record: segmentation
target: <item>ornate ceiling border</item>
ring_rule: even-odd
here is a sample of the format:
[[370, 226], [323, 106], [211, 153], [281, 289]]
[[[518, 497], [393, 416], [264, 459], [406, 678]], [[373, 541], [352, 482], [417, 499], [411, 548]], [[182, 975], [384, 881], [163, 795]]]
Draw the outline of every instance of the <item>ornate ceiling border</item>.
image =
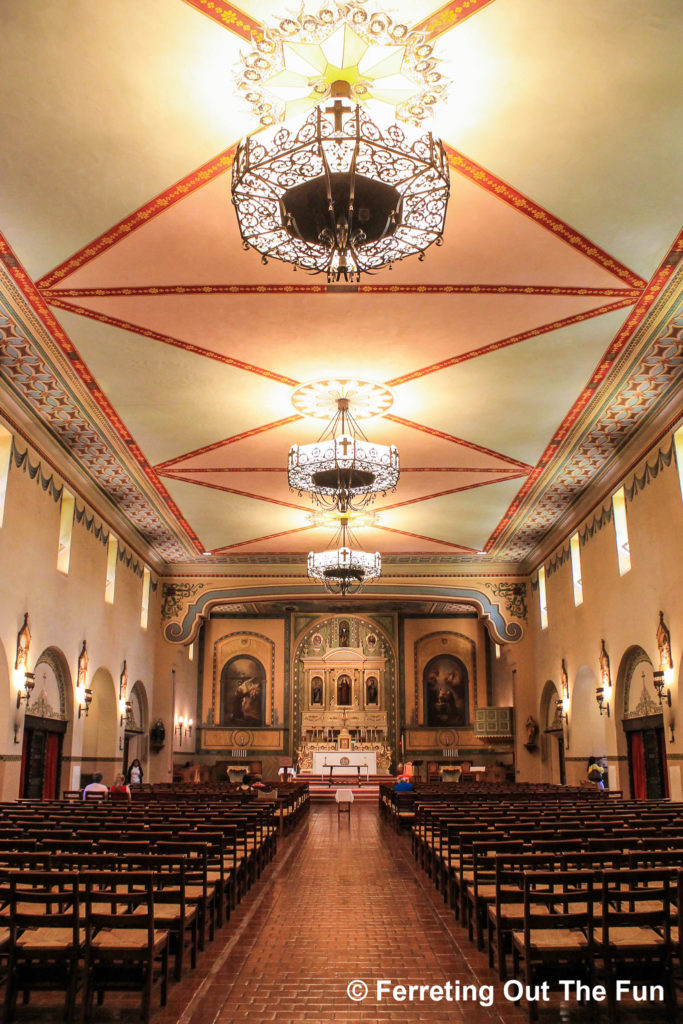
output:
[[[627, 441], [654, 419], [683, 379], [683, 296], [668, 289], [683, 255], [683, 230], [641, 298], [613, 340], [590, 380], [550, 442], [538, 463], [487, 543], [486, 551], [494, 556], [516, 560], [528, 558], [557, 520], [558, 514], [564, 514], [598, 473], [603, 474], [614, 462]], [[683, 289], [683, 273], [679, 273], [680, 284], [676, 290]], [[615, 368], [619, 356], [622, 362]]]
[[[26, 409], [46, 425], [64, 449], [76, 460], [96, 486], [118, 507], [138, 532], [166, 560], [185, 559], [203, 548], [119, 418], [102, 393], [67, 336], [45, 305], [4, 238], [0, 234], [0, 261], [9, 271], [7, 296], [0, 290], [0, 365], [4, 383]], [[23, 317], [17, 310], [9, 292], [13, 284], [24, 307]], [[58, 364], [63, 357], [68, 359], [75, 379]]]

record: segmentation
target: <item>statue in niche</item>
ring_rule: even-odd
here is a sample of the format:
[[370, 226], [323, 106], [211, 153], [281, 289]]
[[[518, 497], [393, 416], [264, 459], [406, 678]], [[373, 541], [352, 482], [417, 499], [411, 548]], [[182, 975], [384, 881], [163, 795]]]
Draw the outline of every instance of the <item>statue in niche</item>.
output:
[[349, 706], [351, 703], [351, 678], [347, 675], [342, 675], [338, 678], [337, 685], [337, 704], [341, 706]]
[[601, 642], [601, 650], [599, 659], [600, 663], [600, 667], [601, 685], [605, 691], [611, 689], [611, 683], [610, 660], [605, 647], [604, 638]]
[[660, 670], [665, 671], [672, 668], [673, 665], [671, 647], [670, 634], [669, 630], [664, 622], [663, 611], [659, 611], [659, 622], [656, 635], [657, 644], [659, 652], [659, 666]]
[[322, 679], [316, 675], [311, 682], [311, 705], [322, 705], [323, 701], [323, 692]]
[[536, 748], [539, 731], [539, 727], [537, 722], [534, 717], [530, 715], [527, 719], [525, 725], [527, 737], [525, 744], [526, 749], [532, 750]]
[[370, 676], [366, 682], [366, 705], [377, 705], [378, 701], [378, 687], [377, 678]]
[[349, 647], [349, 642], [350, 634], [348, 621], [342, 620], [339, 626], [339, 648], [345, 648]]

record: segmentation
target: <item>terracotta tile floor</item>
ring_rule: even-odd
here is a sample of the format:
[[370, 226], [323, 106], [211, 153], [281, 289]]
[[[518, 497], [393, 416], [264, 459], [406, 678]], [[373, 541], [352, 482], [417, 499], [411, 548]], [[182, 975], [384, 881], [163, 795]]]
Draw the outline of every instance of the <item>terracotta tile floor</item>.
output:
[[[352, 1024], [369, 1021], [442, 1024], [517, 1024], [528, 1017], [503, 998], [497, 976], [489, 970], [486, 957], [471, 946], [427, 878], [412, 860], [408, 835], [397, 836], [379, 817], [375, 804], [355, 804], [349, 817], [338, 817], [335, 805], [316, 805], [292, 835], [282, 840], [274, 862], [199, 959], [197, 969], [170, 987], [168, 1007], [154, 1012], [152, 1024], [247, 1024], [272, 1021], [278, 1024]], [[378, 979], [389, 979], [395, 985], [441, 984], [491, 986], [497, 995], [491, 1008], [474, 1001], [430, 1002], [396, 1002], [386, 997], [378, 1003], [375, 986]], [[104, 1006], [95, 1009], [93, 1024], [115, 1021], [128, 1024], [136, 1019], [134, 998], [108, 996]], [[541, 1011], [540, 1024], [589, 1021], [591, 1016], [580, 1007], [563, 1005], [556, 996]], [[619, 1024], [661, 1024], [667, 1017], [663, 1006], [629, 1008], [623, 1006]], [[366, 981], [371, 991], [365, 1001], [353, 1002], [347, 994], [347, 985], [354, 979]], [[20, 1008], [16, 1021], [53, 1021], [40, 1006]], [[605, 1006], [597, 1018], [607, 1020]]]

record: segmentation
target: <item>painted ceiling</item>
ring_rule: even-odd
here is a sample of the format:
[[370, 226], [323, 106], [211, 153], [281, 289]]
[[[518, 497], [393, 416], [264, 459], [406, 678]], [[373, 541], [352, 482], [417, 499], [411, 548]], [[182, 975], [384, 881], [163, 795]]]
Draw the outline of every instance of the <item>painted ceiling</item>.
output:
[[2, 10], [4, 74], [0, 78], [4, 146], [0, 147], [0, 334], [3, 383], [39, 416], [165, 561], [297, 558], [329, 544], [331, 530], [309, 523], [310, 501], [288, 490], [286, 468], [289, 445], [316, 440], [324, 424], [297, 415], [290, 398], [299, 383], [334, 376], [361, 377], [388, 385], [395, 401], [386, 414], [363, 424], [370, 439], [398, 446], [402, 471], [397, 490], [375, 501], [376, 523], [356, 532], [363, 547], [396, 558], [524, 561], [638, 430], [681, 390], [681, 308], [672, 297], [680, 286], [683, 132], [680, 0], [542, 0], [460, 0], [440, 8], [424, 0], [383, 5], [392, 20], [422, 33], [448, 86], [428, 126], [443, 139], [451, 165], [451, 193], [443, 246], [354, 285], [331, 285], [243, 250], [230, 197], [230, 166], [237, 142], [258, 127], [258, 118], [237, 87], [245, 53], [287, 13], [287, 3], [242, 1], [242, 9], [207, 0], [119, 0], [106, 4], [69, 0], [50, 5], [4, 2]]

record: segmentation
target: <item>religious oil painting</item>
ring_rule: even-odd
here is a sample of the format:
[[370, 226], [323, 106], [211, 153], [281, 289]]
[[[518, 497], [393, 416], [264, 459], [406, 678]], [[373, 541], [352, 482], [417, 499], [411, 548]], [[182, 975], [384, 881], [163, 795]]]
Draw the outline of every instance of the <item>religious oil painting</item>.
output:
[[316, 676], [311, 679], [311, 704], [313, 705], [322, 706], [323, 700], [323, 681], [321, 677]]
[[425, 716], [425, 724], [431, 726], [455, 726], [469, 724], [469, 702], [468, 695], [469, 687], [468, 672], [463, 662], [453, 655], [445, 654], [433, 658], [426, 664], [423, 674], [423, 685]]
[[223, 668], [221, 674], [221, 691], [222, 725], [261, 726], [265, 724], [266, 673], [263, 665], [257, 658], [247, 655], [240, 655], [229, 660]]

